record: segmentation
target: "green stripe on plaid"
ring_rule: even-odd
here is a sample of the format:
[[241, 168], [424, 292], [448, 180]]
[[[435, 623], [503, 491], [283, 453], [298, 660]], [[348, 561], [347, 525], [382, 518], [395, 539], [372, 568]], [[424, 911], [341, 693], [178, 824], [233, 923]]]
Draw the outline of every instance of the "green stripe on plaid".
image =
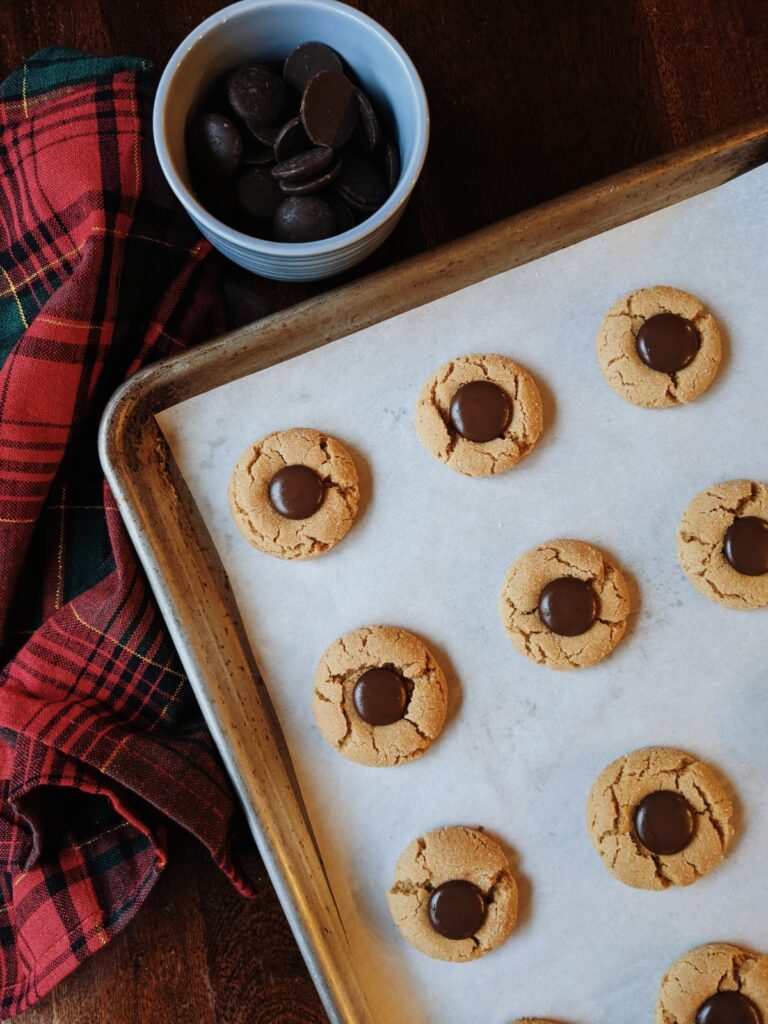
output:
[[0, 102], [7, 103], [17, 101], [23, 103], [31, 98], [70, 86], [113, 76], [120, 71], [144, 71], [153, 67], [150, 61], [128, 56], [102, 57], [60, 47], [49, 47], [39, 51], [28, 58], [23, 67], [15, 70], [0, 85]]

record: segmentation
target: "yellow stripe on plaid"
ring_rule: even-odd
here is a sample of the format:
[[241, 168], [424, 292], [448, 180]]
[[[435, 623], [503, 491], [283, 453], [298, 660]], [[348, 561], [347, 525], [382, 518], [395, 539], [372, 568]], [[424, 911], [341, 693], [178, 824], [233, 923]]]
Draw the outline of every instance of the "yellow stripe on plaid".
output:
[[7, 271], [2, 266], [0, 269], [8, 282], [9, 290], [0, 294], [0, 298], [6, 297], [10, 294], [12, 294], [16, 303], [20, 317], [20, 318], [25, 329], [29, 326], [20, 300], [15, 287]]
[[181, 678], [184, 683], [187, 679], [186, 675], [142, 655], [137, 651], [129, 647], [118, 640], [116, 638], [85, 621], [77, 611], [72, 602], [69, 606], [73, 614], [80, 624], [111, 642], [128, 653], [136, 657], [144, 663]]

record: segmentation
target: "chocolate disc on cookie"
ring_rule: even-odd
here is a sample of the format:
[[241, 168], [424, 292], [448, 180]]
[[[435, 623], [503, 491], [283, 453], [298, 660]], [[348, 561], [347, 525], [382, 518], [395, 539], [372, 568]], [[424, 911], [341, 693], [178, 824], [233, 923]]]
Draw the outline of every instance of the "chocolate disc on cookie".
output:
[[693, 810], [687, 800], [678, 792], [667, 790], [659, 790], [644, 797], [635, 809], [634, 820], [635, 833], [645, 848], [656, 854], [667, 855], [679, 853], [689, 845], [693, 837], [695, 829], [695, 819]]
[[406, 712], [408, 701], [408, 691], [403, 677], [392, 669], [386, 667], [369, 669], [357, 680], [353, 692], [353, 701], [355, 709], [360, 718], [368, 724], [378, 726], [391, 724], [403, 718]]
[[726, 560], [740, 574], [750, 576], [761, 576], [768, 573], [768, 521], [758, 516], [741, 516], [736, 518], [725, 533], [723, 548]]
[[507, 392], [496, 384], [487, 380], [476, 380], [463, 385], [458, 389], [451, 402], [449, 409], [450, 420], [455, 430], [464, 438], [479, 443], [489, 442], [503, 435], [512, 418], [512, 401]]
[[636, 336], [636, 347], [641, 359], [647, 366], [656, 371], [671, 374], [681, 371], [693, 361], [699, 349], [700, 340], [694, 324], [686, 318], [673, 313], [658, 313], [644, 321]]
[[483, 892], [473, 883], [462, 878], [441, 883], [431, 894], [429, 902], [429, 918], [431, 926], [443, 937], [453, 940], [467, 939], [476, 934], [484, 922], [487, 909]]
[[335, 70], [324, 70], [315, 75], [308, 84], [303, 94], [301, 106], [301, 119], [307, 134], [315, 145], [337, 148], [345, 143], [350, 137], [355, 127], [359, 114], [358, 103], [355, 88], [349, 80], [342, 72]]
[[583, 634], [593, 625], [597, 616], [597, 603], [595, 593], [589, 581], [567, 576], [557, 578], [546, 585], [539, 596], [538, 609], [540, 618], [548, 628], [558, 635], [571, 637]]
[[272, 505], [279, 514], [287, 519], [298, 520], [306, 519], [314, 515], [322, 504], [325, 493], [325, 486], [321, 478], [314, 470], [307, 466], [298, 464], [282, 467], [271, 479], [268, 490], [269, 498]]
[[754, 1002], [740, 991], [719, 991], [705, 1001], [697, 1012], [695, 1024], [763, 1024], [762, 1018]]

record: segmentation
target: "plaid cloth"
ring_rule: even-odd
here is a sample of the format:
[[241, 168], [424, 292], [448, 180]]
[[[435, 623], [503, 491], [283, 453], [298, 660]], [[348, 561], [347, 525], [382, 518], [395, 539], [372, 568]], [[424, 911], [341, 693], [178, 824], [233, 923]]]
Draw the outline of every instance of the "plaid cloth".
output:
[[104, 404], [120, 382], [145, 363], [219, 331], [223, 314], [214, 259], [166, 188], [152, 151], [150, 116], [155, 81], [146, 63], [130, 58], [104, 59], [52, 48], [35, 55], [0, 87], [0, 642], [0, 945], [0, 1019], [28, 1007], [121, 929], [135, 914], [166, 863], [165, 820], [172, 819], [201, 839], [223, 870], [246, 893], [250, 888], [229, 853], [242, 818], [99, 468], [95, 434]]

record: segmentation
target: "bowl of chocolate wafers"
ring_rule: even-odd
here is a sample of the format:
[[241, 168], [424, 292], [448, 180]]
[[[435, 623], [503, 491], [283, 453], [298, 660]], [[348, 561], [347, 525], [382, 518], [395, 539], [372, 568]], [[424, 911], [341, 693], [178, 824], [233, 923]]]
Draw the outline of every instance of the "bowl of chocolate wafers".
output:
[[154, 110], [153, 133], [161, 167], [173, 191], [202, 232], [217, 249], [240, 266], [272, 279], [311, 280], [331, 276], [362, 261], [388, 237], [400, 218], [421, 172], [428, 147], [429, 111], [419, 74], [401, 46], [384, 28], [364, 14], [335, 0], [242, 0], [207, 19], [185, 39], [172, 56], [160, 81]]

